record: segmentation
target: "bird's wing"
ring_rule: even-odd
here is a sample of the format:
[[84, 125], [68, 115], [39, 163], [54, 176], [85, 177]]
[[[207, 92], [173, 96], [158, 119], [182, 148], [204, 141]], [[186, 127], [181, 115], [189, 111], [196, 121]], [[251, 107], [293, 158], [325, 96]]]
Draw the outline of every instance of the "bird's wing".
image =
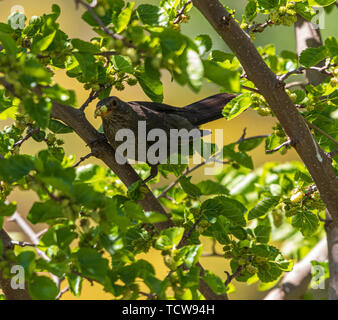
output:
[[137, 105], [150, 110], [153, 111], [169, 113], [176, 113], [174, 114], [186, 113], [187, 111], [182, 108], [174, 107], [166, 104], [154, 102], [138, 101], [130, 101], [129, 104], [133, 105]]

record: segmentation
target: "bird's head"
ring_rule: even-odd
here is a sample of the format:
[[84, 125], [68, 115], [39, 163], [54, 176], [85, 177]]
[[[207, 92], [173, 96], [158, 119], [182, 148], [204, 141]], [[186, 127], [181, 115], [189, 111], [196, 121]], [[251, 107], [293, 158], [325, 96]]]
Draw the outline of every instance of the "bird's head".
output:
[[105, 98], [98, 102], [96, 109], [94, 113], [94, 117], [96, 118], [99, 116], [105, 116], [109, 114], [115, 110], [121, 103], [121, 100], [116, 97], [112, 96], [113, 97], [109, 97]]

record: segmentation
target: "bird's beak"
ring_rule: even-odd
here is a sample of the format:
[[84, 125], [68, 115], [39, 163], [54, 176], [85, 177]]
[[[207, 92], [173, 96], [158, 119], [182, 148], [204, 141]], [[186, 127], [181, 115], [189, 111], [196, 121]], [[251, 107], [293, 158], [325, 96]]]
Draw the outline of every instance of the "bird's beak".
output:
[[101, 105], [103, 106], [97, 106], [95, 111], [94, 114], [94, 118], [97, 118], [98, 116], [102, 116], [108, 112], [108, 109], [106, 105]]

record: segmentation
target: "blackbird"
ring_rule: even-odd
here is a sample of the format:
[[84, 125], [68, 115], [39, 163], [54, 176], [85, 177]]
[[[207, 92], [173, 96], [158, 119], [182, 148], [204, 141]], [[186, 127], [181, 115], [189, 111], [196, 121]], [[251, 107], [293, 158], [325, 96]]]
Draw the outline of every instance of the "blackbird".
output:
[[[148, 181], [157, 175], [157, 165], [149, 162], [140, 155], [139, 143], [139, 125], [141, 120], [146, 125], [145, 132], [147, 136], [149, 131], [153, 129], [162, 129], [165, 133], [168, 150], [166, 157], [170, 155], [169, 144], [170, 146], [170, 129], [186, 129], [189, 131], [193, 129], [198, 129], [198, 126], [223, 117], [222, 114], [223, 107], [237, 95], [220, 93], [180, 108], [161, 103], [138, 101], [125, 102], [114, 96], [105, 98], [98, 102], [95, 112], [95, 117], [101, 116], [104, 134], [108, 141], [115, 150], [124, 142], [122, 139], [116, 139], [117, 132], [121, 129], [128, 129], [132, 131], [135, 137], [134, 146], [135, 151], [133, 155], [128, 157], [132, 160], [146, 161], [151, 168], [150, 176], [144, 182]], [[155, 142], [140, 139], [144, 144], [146, 153]], [[201, 130], [202, 135], [205, 133]]]

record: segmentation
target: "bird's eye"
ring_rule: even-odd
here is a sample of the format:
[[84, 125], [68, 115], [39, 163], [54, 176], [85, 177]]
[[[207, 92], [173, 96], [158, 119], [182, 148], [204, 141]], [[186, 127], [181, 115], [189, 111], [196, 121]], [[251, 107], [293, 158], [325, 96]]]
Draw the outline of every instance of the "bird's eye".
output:
[[117, 102], [114, 98], [112, 101], [112, 105], [115, 106], [117, 105]]

